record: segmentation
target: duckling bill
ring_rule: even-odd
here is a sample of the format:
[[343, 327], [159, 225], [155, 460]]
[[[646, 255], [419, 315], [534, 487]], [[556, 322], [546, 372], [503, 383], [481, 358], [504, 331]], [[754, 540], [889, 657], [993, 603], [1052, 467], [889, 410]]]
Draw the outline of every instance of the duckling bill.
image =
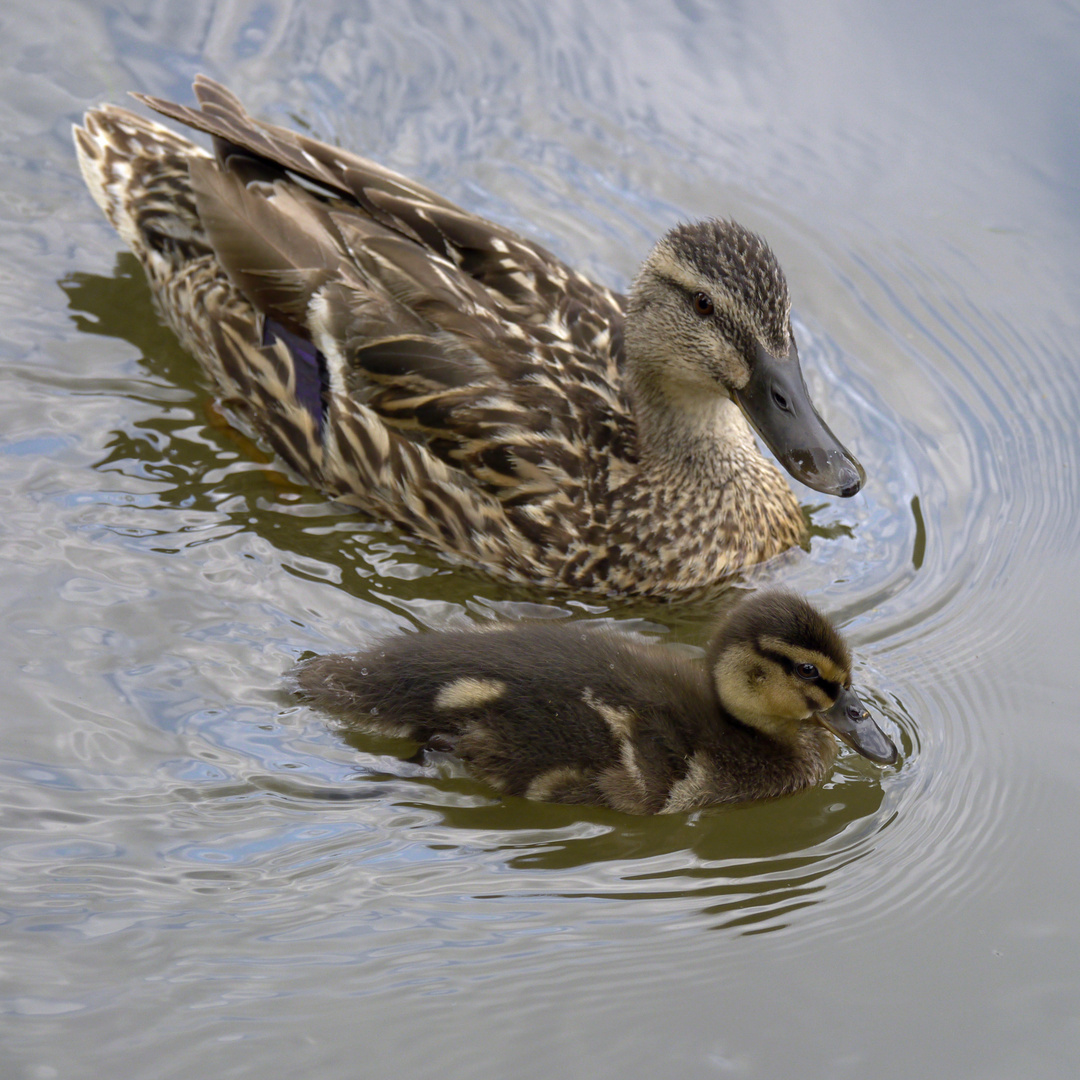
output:
[[298, 666], [293, 675], [298, 696], [342, 720], [347, 728], [414, 740], [433, 749], [452, 750], [476, 776], [504, 794], [555, 802], [604, 805], [634, 814], [671, 813], [786, 795], [820, 782], [834, 765], [838, 738], [869, 760], [885, 765], [897, 761], [897, 748], [871, 717], [851, 685], [851, 656], [838, 630], [804, 599], [782, 591], [750, 596], [720, 622], [703, 665], [612, 631], [581, 624], [543, 623], [390, 637], [357, 654], [316, 657]]
[[673, 596], [704, 588], [805, 541], [807, 522], [782, 472], [757, 449], [753, 427], [791, 475], [820, 491], [845, 498], [860, 490], [863, 470], [820, 418], [807, 391], [792, 330], [787, 280], [766, 241], [734, 221], [712, 219], [678, 225], [656, 242], [625, 297], [592, 282], [540, 246], [365, 158], [254, 118], [229, 90], [201, 76], [195, 81], [196, 108], [137, 95], [144, 104], [213, 138], [213, 154], [149, 119], [110, 105], [91, 110], [73, 133], [83, 175], [94, 198], [143, 265], [159, 312], [211, 379], [229, 416], [264, 440], [305, 481], [360, 512], [392, 521], [429, 545], [509, 581], [612, 595]]

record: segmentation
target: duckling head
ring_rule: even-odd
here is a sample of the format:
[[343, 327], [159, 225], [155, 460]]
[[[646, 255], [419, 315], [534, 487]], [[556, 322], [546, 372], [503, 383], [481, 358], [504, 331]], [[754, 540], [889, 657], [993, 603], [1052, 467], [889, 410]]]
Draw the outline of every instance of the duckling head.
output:
[[629, 376], [638, 396], [648, 404], [662, 398], [691, 414], [719, 396], [731, 399], [792, 476], [816, 490], [839, 496], [855, 495], [866, 478], [861, 466], [835, 437], [814, 408], [804, 380], [790, 324], [790, 303], [786, 279], [774, 255], [763, 238], [733, 222], [712, 219], [675, 227], [659, 241], [643, 265], [630, 293], [625, 330]]
[[709, 650], [709, 666], [720, 703], [736, 719], [787, 745], [798, 746], [807, 724], [820, 724], [867, 759], [880, 764], [893, 764], [899, 756], [894, 744], [875, 722], [851, 686], [851, 657], [843, 638], [827, 619], [803, 598], [785, 591], [756, 594], [739, 605], [721, 625]]

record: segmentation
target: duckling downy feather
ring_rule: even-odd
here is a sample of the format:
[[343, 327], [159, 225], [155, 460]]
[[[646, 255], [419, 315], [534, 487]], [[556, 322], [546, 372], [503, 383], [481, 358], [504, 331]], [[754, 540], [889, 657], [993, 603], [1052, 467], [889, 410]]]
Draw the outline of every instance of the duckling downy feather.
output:
[[851, 657], [842, 637], [804, 598], [775, 591], [749, 597], [721, 621], [702, 664], [608, 630], [558, 622], [497, 625], [493, 628], [393, 636], [353, 655], [319, 656], [297, 667], [293, 677], [301, 698], [341, 719], [350, 729], [406, 738], [457, 754], [475, 775], [505, 794], [558, 802], [601, 804], [635, 814], [667, 813], [785, 795], [822, 781], [838, 754], [835, 735], [874, 762], [894, 763], [896, 747], [875, 723], [851, 686]]

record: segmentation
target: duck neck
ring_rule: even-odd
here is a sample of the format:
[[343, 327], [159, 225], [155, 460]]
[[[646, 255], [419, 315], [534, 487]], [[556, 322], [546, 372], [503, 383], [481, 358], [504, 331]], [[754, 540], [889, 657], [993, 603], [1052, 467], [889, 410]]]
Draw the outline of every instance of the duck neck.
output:
[[758, 450], [752, 430], [739, 409], [729, 397], [712, 389], [681, 383], [656, 384], [638, 372], [630, 371], [628, 380], [637, 428], [638, 447], [643, 467], [659, 487], [685, 493], [693, 487], [705, 488], [714, 494], [732, 481], [744, 476], [751, 480], [775, 477], [787, 489], [778, 471]]
[[779, 796], [819, 784], [828, 775], [837, 758], [838, 746], [832, 735], [819, 724], [810, 722], [786, 723], [765, 726], [757, 722], [751, 725], [736, 721], [760, 746], [763, 742], [773, 747], [769, 754], [751, 753], [758, 782], [770, 795]]

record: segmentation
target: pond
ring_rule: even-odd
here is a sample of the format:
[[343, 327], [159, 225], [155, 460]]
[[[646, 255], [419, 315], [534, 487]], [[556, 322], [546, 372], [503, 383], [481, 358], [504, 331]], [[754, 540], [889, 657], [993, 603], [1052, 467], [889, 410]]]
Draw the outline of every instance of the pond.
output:
[[[1069, 4], [613, 2], [601, 9], [555, 0], [303, 4], [286, 0], [46, 2], [7, 15], [0, 64], [4, 126], [0, 248], [3, 685], [0, 1022], [7, 1075], [13, 1078], [245, 1076], [634, 1077], [638, 1076], [1072, 1078], [1080, 1067], [1080, 867], [1074, 854], [1080, 810], [1080, 550], [1080, 374], [1076, 360], [1080, 326], [1080, 14]], [[538, 241], [593, 278], [623, 290], [655, 238], [680, 219], [729, 215], [766, 235], [786, 270], [806, 380], [827, 422], [867, 469], [865, 491], [845, 501], [796, 488], [813, 521], [812, 543], [744, 578], [747, 588], [780, 581], [808, 594], [844, 628], [856, 653], [855, 681], [901, 749], [901, 765], [882, 769], [846, 752], [824, 785], [774, 803], [653, 818], [501, 798], [475, 780], [403, 761], [399, 742], [342, 735], [287, 694], [282, 675], [304, 654], [353, 648], [382, 633], [530, 616], [602, 620], [699, 655], [713, 609], [705, 602], [618, 601], [509, 586], [449, 562], [397, 530], [329, 503], [227, 423], [199, 369], [157, 320], [141, 270], [92, 202], [77, 171], [69, 130], [87, 108], [136, 90], [187, 103], [198, 71], [227, 83], [257, 115], [361, 152]]]

